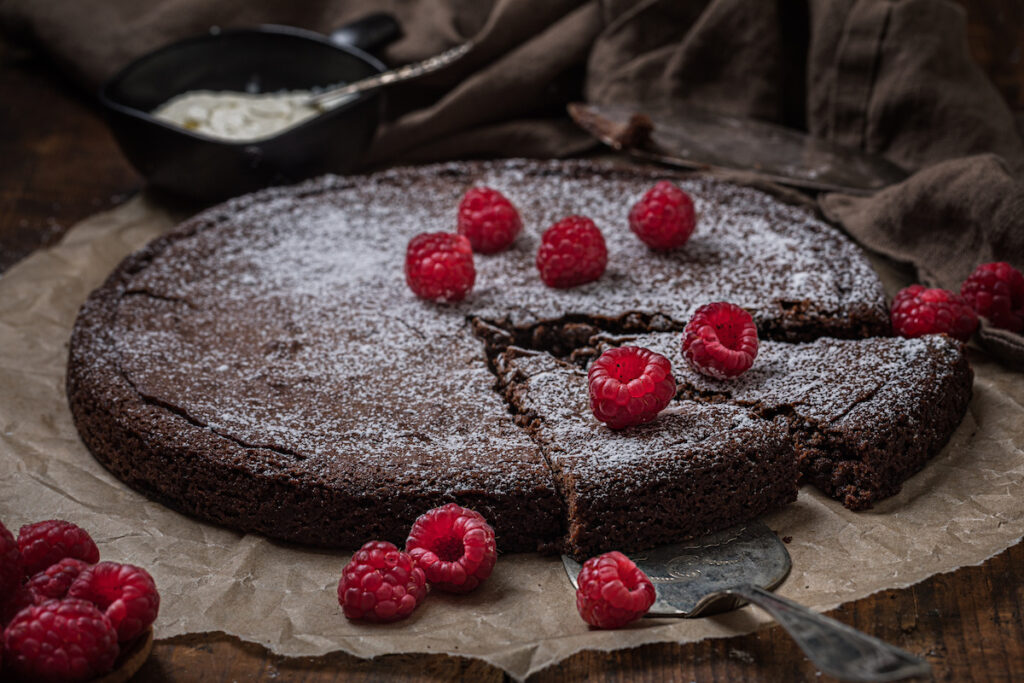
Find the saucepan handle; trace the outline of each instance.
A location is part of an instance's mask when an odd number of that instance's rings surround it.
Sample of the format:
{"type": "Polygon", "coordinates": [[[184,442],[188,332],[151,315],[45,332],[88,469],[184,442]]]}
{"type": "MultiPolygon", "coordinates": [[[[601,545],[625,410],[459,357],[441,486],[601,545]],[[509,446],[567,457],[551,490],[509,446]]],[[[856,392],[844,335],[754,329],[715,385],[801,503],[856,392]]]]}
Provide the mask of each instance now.
{"type": "Polygon", "coordinates": [[[371,14],[336,29],[329,34],[330,40],[337,44],[355,47],[368,52],[372,52],[398,39],[402,34],[401,28],[395,18],[389,14],[381,12],[371,14]]]}
{"type": "Polygon", "coordinates": [[[744,585],[721,592],[741,597],[767,611],[790,635],[818,668],[826,674],[849,681],[893,681],[915,676],[927,676],[930,670],[927,662],[900,649],[787,599],[751,585],[744,585]]]}

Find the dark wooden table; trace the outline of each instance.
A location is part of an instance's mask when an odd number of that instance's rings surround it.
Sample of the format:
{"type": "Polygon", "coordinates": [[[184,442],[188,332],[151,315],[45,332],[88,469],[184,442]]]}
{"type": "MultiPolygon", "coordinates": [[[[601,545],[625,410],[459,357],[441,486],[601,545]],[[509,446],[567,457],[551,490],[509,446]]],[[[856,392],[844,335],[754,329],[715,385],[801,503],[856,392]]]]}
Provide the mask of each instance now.
{"type": "MultiPolygon", "coordinates": [[[[141,180],[126,163],[94,109],[35,58],[0,44],[0,272],[36,249],[53,243],[76,221],[118,203],[141,187],[141,180]]],[[[933,577],[909,589],[888,591],[842,606],[830,615],[929,659],[937,681],[1024,681],[1024,544],[1019,544],[979,566],[933,577]]],[[[386,656],[367,662],[344,654],[312,659],[286,659],[226,636],[203,635],[157,641],[152,655],[135,680],[156,681],[323,681],[398,678],[415,681],[441,678],[501,682],[505,674],[478,661],[444,656],[386,656]]],[[[581,653],[535,676],[536,681],[596,680],[647,681],[815,680],[815,669],[780,628],[769,628],[752,635],[685,645],[662,644],[609,653],[581,653]]],[[[986,44],[987,36],[972,28],[972,39],[986,44]]],[[[1006,90],[1011,101],[1024,90],[1006,90]]],[[[1024,82],[1011,79],[1014,88],[1024,82]]]]}

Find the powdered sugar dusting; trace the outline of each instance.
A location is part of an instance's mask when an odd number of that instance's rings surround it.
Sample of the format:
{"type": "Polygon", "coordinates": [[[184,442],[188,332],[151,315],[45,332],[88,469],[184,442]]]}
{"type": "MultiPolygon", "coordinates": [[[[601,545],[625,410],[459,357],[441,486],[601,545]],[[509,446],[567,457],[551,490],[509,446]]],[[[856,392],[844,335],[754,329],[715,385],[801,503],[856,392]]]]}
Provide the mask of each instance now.
{"type": "MultiPolygon", "coordinates": [[[[634,312],[663,315],[678,324],[707,300],[727,299],[751,309],[760,325],[805,334],[824,318],[842,326],[856,312],[884,320],[884,304],[878,279],[853,245],[802,209],[787,206],[757,191],[698,177],[679,183],[696,199],[698,228],[685,250],[669,255],[650,252],[627,229],[628,208],[654,182],[655,176],[620,173],[586,163],[508,161],[392,170],[366,177],[324,178],[235,200],[199,216],[163,245],[128,281],[113,330],[123,374],[146,399],[168,406],[225,438],[273,452],[265,466],[327,483],[369,473],[383,486],[406,480],[431,490],[510,490],[516,485],[549,486],[537,447],[513,424],[466,319],[476,316],[521,326],[574,314],[618,318],[634,312]],[[451,307],[417,300],[406,287],[402,270],[405,245],[417,232],[454,231],[457,202],[469,186],[486,184],[506,194],[521,211],[525,229],[511,250],[495,256],[476,256],[477,286],[465,302],[451,307]],[[552,290],[541,284],[532,260],[542,231],[570,212],[591,216],[603,231],[611,254],[608,272],[597,282],[571,290],[552,290]],[[803,320],[789,316],[787,303],[807,304],[803,320]]],[[[756,428],[743,410],[707,408],[736,428],[756,428]]],[[[630,457],[618,446],[592,455],[592,464],[630,457]]],[[[667,439],[692,440],[701,431],[674,428],[651,448],[667,439]]]]}
{"type": "MultiPolygon", "coordinates": [[[[953,376],[961,356],[959,343],[940,334],[911,339],[892,337],[857,340],[820,339],[813,342],[793,344],[768,340],[761,341],[755,363],[744,375],[728,380],[718,380],[698,373],[689,366],[682,355],[681,336],[677,334],[650,334],[628,338],[628,343],[651,349],[669,358],[678,382],[702,394],[726,397],[738,404],[757,407],[773,412],[782,407],[793,410],[797,415],[823,425],[835,425],[841,423],[892,424],[902,415],[921,413],[922,401],[931,400],[936,388],[944,387],[953,376]]],[[[607,336],[615,344],[615,337],[607,336]]]]}

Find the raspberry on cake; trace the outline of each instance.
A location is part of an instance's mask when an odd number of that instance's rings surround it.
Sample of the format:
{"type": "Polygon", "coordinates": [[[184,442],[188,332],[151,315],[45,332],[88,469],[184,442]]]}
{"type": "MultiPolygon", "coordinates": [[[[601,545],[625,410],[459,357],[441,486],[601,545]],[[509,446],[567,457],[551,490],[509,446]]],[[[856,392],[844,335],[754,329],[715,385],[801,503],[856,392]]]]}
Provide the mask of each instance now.
{"type": "Polygon", "coordinates": [[[159,612],[160,597],[152,577],[145,569],[132,565],[113,562],[102,562],[83,570],[68,588],[67,597],[88,600],[104,612],[117,632],[118,641],[125,642],[132,640],[143,633],[155,620],[159,612]]]}
{"type": "Polygon", "coordinates": [[[466,193],[458,207],[458,233],[467,237],[470,241],[473,251],[484,254],[496,253],[510,247],[522,229],[522,223],[518,212],[509,200],[498,191],[487,187],[474,187],[466,193]]]}
{"type": "Polygon", "coordinates": [[[99,551],[91,536],[85,531],[73,523],[62,520],[47,520],[23,526],[19,532],[18,541],[27,574],[32,575],[44,570],[65,557],[72,557],[91,564],[99,561],[99,551]]]}
{"type": "Polygon", "coordinates": [[[968,341],[978,326],[978,319],[976,313],[962,297],[947,290],[936,288],[930,289],[918,284],[902,289],[893,299],[891,310],[892,330],[902,337],[912,338],[924,335],[944,333],[963,341],[968,341]]]}
{"type": "Polygon", "coordinates": [[[345,566],[337,589],[339,603],[348,619],[376,622],[391,622],[408,617],[424,599],[427,593],[425,573],[422,568],[418,567],[409,554],[401,551],[394,544],[380,541],[372,541],[363,545],[345,566]]]}
{"type": "Polygon", "coordinates": [[[698,308],[684,330],[682,343],[683,355],[692,368],[708,376],[723,379],[740,375],[751,367],[758,353],[758,339],[757,330],[751,315],[742,308],[726,302],[716,302],[698,308]]]}
{"type": "Polygon", "coordinates": [[[602,233],[591,219],[583,216],[571,215],[554,224],[544,232],[536,258],[536,264],[542,280],[547,286],[555,288],[572,288],[598,279],[604,273],[608,258],[607,249],[602,233]]]}
{"type": "Polygon", "coordinates": [[[995,326],[1018,333],[1024,331],[1024,274],[1006,262],[995,262],[980,265],[965,281],[961,287],[960,294],[978,314],[986,318],[995,326]]]}
{"type": "Polygon", "coordinates": [[[613,429],[619,429],[652,421],[676,394],[676,387],[670,361],[662,355],[643,348],[624,346],[608,350],[593,362],[588,372],[588,385],[591,409],[595,417],[613,429]]]}
{"type": "Polygon", "coordinates": [[[44,683],[75,683],[87,681],[107,673],[112,669],[119,653],[119,647],[115,630],[106,616],[88,601],[76,599],[50,600],[21,611],[6,628],[3,635],[4,666],[23,680],[44,683]]]}
{"type": "Polygon", "coordinates": [[[668,250],[680,247],[687,242],[694,230],[696,221],[694,205],[692,199],[676,185],[665,179],[657,183],[631,209],[629,215],[629,224],[632,231],[650,248],[658,250],[668,250]]]}
{"type": "Polygon", "coordinates": [[[415,236],[409,243],[406,251],[405,271],[407,284],[418,297],[445,302],[462,301],[472,288],[475,280],[475,272],[470,241],[465,236],[447,233],[426,233],[415,236]]]}
{"type": "Polygon", "coordinates": [[[494,532],[481,514],[452,503],[432,510],[419,517],[413,525],[406,543],[406,550],[419,567],[423,569],[427,580],[433,587],[452,593],[465,593],[471,591],[491,575],[497,556],[497,551],[494,532]]]}
{"type": "Polygon", "coordinates": [[[610,629],[619,628],[643,616],[653,604],[656,598],[655,589],[649,578],[628,557],[617,551],[613,551],[588,559],[583,565],[577,579],[576,603],[580,616],[589,624],[599,628],[610,629]]]}

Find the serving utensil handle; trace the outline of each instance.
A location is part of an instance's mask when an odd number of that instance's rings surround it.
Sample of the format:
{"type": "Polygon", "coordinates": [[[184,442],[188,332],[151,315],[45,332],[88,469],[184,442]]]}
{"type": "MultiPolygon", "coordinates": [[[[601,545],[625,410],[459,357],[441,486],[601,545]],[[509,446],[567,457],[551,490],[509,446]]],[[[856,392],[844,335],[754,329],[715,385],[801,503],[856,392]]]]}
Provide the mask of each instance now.
{"type": "Polygon", "coordinates": [[[325,111],[348,100],[354,95],[375,90],[397,82],[413,79],[438,70],[454,62],[464,56],[474,46],[471,40],[442,53],[422,61],[410,64],[343,86],[330,90],[310,98],[309,104],[325,111]]]}
{"type": "Polygon", "coordinates": [[[797,603],[752,585],[742,585],[717,593],[740,597],[768,612],[788,632],[809,658],[824,673],[849,681],[893,681],[911,677],[929,675],[930,667],[927,662],[903,650],[807,608],[797,603]]]}

